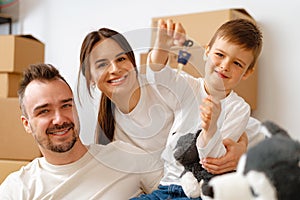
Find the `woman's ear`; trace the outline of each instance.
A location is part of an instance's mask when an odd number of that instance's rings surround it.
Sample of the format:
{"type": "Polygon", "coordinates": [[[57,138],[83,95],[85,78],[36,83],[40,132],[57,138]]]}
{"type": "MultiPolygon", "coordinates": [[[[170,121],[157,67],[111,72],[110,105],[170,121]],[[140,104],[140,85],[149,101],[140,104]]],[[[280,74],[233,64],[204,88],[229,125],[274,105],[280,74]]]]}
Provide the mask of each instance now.
{"type": "Polygon", "coordinates": [[[248,69],[245,73],[242,78],[242,80],[244,80],[248,79],[249,76],[252,75],[255,70],[255,68],[250,68],[252,69],[248,69]]]}
{"type": "Polygon", "coordinates": [[[92,80],[90,83],[90,87],[94,89],[95,89],[96,86],[96,82],[92,80]]]}
{"type": "Polygon", "coordinates": [[[22,123],[26,132],[31,134],[32,132],[28,119],[24,116],[22,115],[21,117],[22,123]]]}

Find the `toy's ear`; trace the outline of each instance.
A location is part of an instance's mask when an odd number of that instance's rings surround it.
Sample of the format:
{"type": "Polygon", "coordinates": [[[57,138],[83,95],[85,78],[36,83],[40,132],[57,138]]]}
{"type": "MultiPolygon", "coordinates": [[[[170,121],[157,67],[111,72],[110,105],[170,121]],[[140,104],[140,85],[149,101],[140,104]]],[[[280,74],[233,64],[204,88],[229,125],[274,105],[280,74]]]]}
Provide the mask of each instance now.
{"type": "Polygon", "coordinates": [[[276,135],[280,135],[285,136],[290,138],[290,136],[286,130],[281,127],[277,124],[271,121],[267,120],[262,123],[262,130],[266,137],[271,137],[276,135]],[[266,130],[263,129],[265,126],[266,130]]]}
{"type": "Polygon", "coordinates": [[[255,68],[250,68],[252,69],[248,69],[245,73],[242,78],[242,80],[244,80],[248,79],[249,76],[252,75],[255,70],[255,68]]]}

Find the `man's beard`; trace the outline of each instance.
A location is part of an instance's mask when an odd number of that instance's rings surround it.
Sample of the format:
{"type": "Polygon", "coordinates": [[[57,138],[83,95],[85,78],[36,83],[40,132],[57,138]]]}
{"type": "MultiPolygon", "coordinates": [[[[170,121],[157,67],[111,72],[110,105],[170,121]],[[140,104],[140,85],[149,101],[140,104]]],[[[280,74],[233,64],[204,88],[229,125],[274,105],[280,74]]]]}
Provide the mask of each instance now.
{"type": "Polygon", "coordinates": [[[74,128],[75,127],[73,123],[64,123],[63,125],[59,126],[57,125],[51,128],[48,128],[46,131],[47,136],[51,134],[51,132],[55,131],[59,131],[60,129],[64,129],[68,128],[69,130],[67,131],[72,131],[72,140],[68,142],[62,143],[64,144],[57,145],[52,142],[49,137],[47,137],[43,139],[39,138],[35,135],[35,138],[39,145],[44,148],[51,151],[61,153],[66,152],[73,148],[73,147],[78,139],[79,138],[77,132],[74,128]]]}
{"type": "Polygon", "coordinates": [[[54,145],[49,139],[49,142],[47,146],[47,149],[52,150],[50,151],[61,153],[66,152],[73,148],[73,147],[78,139],[78,138],[75,133],[74,131],[73,133],[73,137],[71,141],[64,144],[58,145],[54,145]]]}

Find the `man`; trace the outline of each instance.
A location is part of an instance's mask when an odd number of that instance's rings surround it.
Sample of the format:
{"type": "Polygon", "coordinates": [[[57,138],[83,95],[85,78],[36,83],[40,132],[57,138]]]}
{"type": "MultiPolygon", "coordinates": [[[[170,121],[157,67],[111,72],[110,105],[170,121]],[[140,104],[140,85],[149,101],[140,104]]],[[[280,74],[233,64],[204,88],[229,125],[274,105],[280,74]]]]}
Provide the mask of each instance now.
{"type": "Polygon", "coordinates": [[[85,146],[81,141],[79,137],[80,128],[78,116],[71,88],[56,68],[48,64],[39,64],[37,65],[31,65],[25,72],[18,91],[20,105],[22,110],[21,120],[26,131],[34,137],[43,156],[35,159],[30,163],[18,171],[13,173],[7,177],[0,187],[0,199],[115,199],[128,199],[139,194],[143,191],[148,192],[155,188],[161,174],[161,163],[155,162],[140,149],[129,144],[121,142],[114,142],[106,146],[98,145],[93,145],[85,146]]]}

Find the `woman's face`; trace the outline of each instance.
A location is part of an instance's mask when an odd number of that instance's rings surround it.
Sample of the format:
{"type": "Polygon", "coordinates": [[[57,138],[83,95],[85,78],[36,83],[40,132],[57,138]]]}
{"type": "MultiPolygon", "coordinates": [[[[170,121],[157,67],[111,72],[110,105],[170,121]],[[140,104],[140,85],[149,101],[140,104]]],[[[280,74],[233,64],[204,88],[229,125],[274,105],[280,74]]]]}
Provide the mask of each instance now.
{"type": "Polygon", "coordinates": [[[127,56],[125,51],[118,45],[118,43],[111,39],[105,39],[97,44],[93,49],[90,56],[90,67],[92,80],[91,82],[96,84],[99,89],[102,92],[111,99],[117,98],[121,98],[125,95],[129,95],[132,91],[134,87],[137,82],[136,73],[134,66],[127,56]]]}

